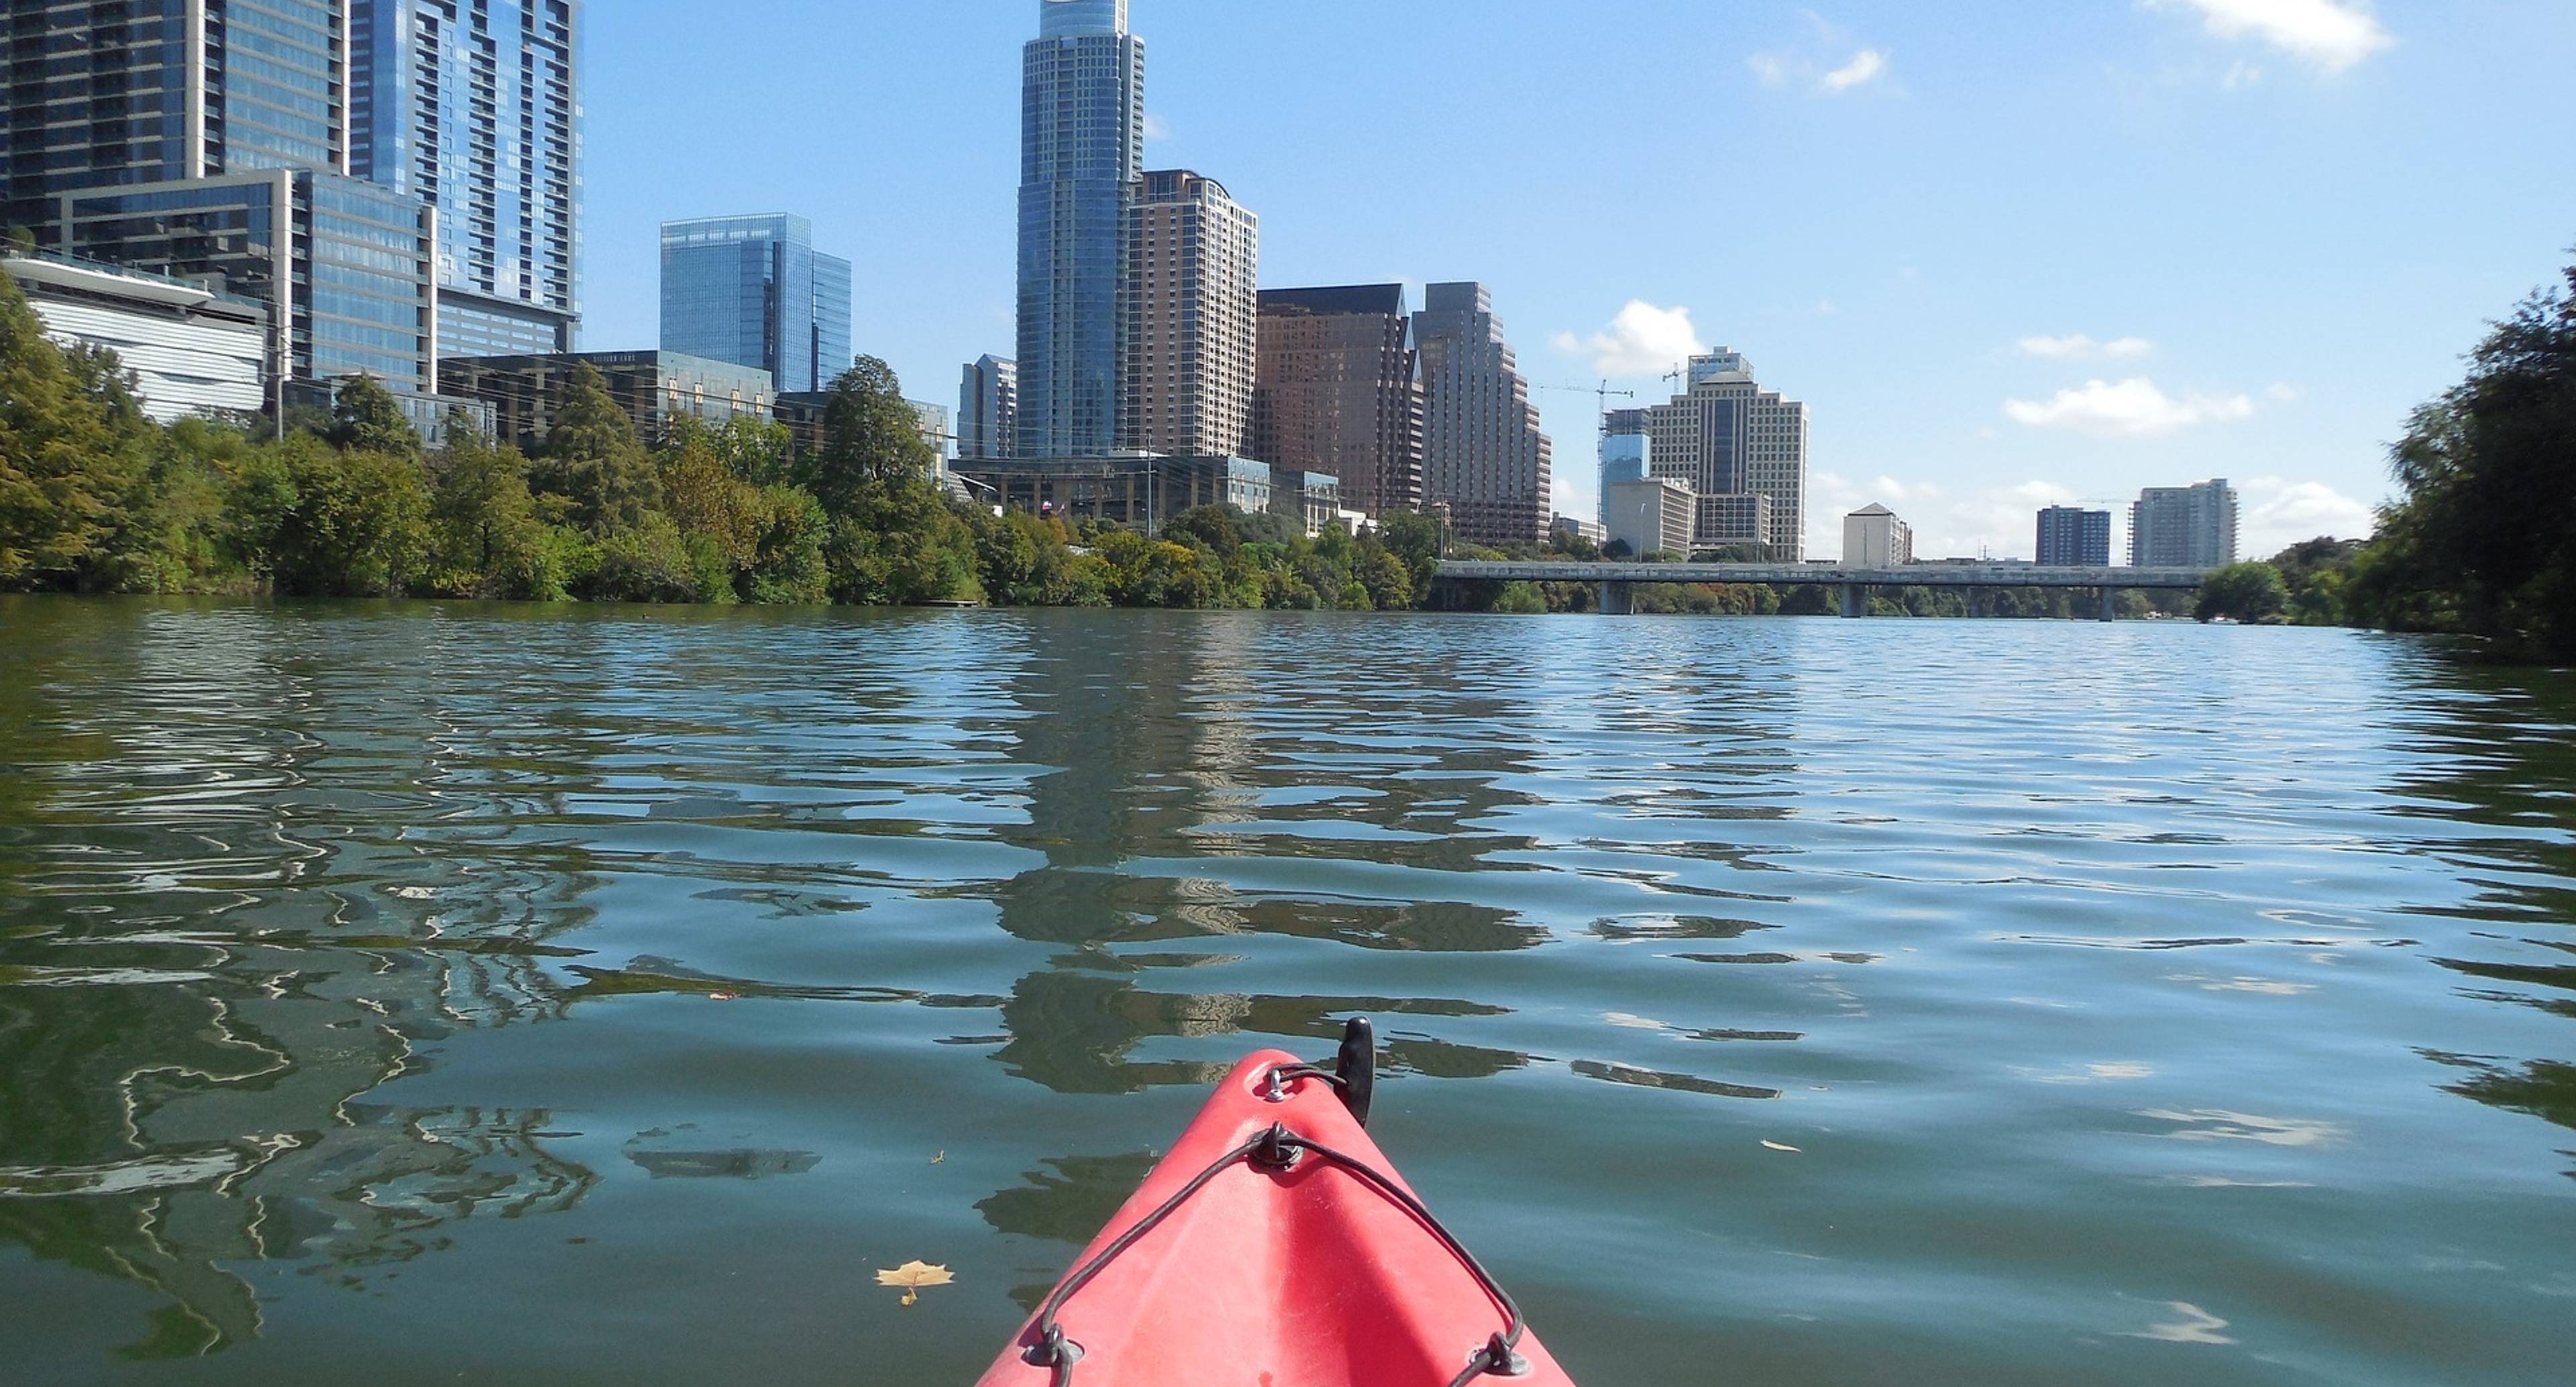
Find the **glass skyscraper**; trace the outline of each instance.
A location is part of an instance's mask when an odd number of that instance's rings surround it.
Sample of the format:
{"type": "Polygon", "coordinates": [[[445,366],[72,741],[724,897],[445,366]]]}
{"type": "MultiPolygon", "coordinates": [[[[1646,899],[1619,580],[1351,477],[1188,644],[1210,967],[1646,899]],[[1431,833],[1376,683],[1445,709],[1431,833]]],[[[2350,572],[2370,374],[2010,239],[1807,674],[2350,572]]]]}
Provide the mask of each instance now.
{"type": "Polygon", "coordinates": [[[69,248],[87,258],[198,282],[217,281],[227,292],[267,303],[288,377],[308,382],[364,373],[403,393],[434,392],[432,214],[417,200],[367,182],[324,171],[273,169],[154,184],[106,187],[61,196],[55,214],[69,248]]]}
{"type": "Polygon", "coordinates": [[[350,64],[341,0],[137,0],[107,6],[88,0],[11,0],[7,21],[5,178],[9,220],[54,241],[61,194],[90,188],[147,184],[284,167],[348,173],[348,127],[340,99],[350,64]]]}
{"type": "Polygon", "coordinates": [[[771,371],[780,395],[823,391],[852,364],[852,267],[850,261],[814,251],[810,221],[793,215],[754,215],[667,222],[661,232],[661,349],[771,371]]]}
{"type": "Polygon", "coordinates": [[[1018,275],[1019,457],[1107,454],[1119,438],[1120,287],[1127,213],[1137,198],[1143,163],[1144,43],[1129,32],[1126,0],[1040,0],[1041,35],[1024,48],[1023,146],[1018,275]]]}
{"type": "Polygon", "coordinates": [[[580,0],[347,0],[351,38],[349,172],[426,201],[438,210],[441,351],[454,356],[571,350],[578,318],[581,185],[577,58],[582,13],[580,0]]]}

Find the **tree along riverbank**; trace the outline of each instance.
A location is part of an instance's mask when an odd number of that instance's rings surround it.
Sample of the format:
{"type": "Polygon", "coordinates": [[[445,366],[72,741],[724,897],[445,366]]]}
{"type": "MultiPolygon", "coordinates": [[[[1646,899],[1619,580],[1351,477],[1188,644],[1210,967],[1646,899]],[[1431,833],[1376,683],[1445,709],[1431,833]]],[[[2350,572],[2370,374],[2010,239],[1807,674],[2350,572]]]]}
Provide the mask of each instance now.
{"type": "MultiPolygon", "coordinates": [[[[345,385],[333,411],[266,420],[151,422],[112,354],[52,343],[15,285],[0,275],[0,591],[251,594],[781,604],[1084,606],[1537,612],[1590,610],[1593,584],[1434,584],[1444,536],[1433,516],[1398,512],[1361,536],[1336,527],[1310,539],[1276,517],[1211,508],[1176,517],[1157,532],[965,505],[933,482],[937,461],[890,367],[866,357],[832,385],[820,445],[803,449],[777,424],[680,421],[666,438],[644,441],[594,371],[578,372],[547,444],[534,458],[457,427],[447,447],[426,450],[385,391],[362,378],[345,385]]],[[[2125,594],[2123,614],[2374,627],[2479,636],[2509,656],[2576,659],[2576,485],[2576,267],[2559,290],[2534,294],[2475,350],[2465,382],[2417,412],[2394,460],[2402,492],[2372,541],[2311,540],[2267,562],[2223,570],[2196,599],[2125,594]]],[[[1637,611],[1720,615],[1823,614],[1833,608],[1824,588],[1641,584],[1637,611]]],[[[1902,587],[1873,594],[1873,616],[2079,618],[2097,613],[2067,592],[1997,591],[1975,606],[1957,592],[1902,587]]],[[[1510,553],[1466,548],[1452,557],[1600,556],[1581,541],[1510,553]]]]}

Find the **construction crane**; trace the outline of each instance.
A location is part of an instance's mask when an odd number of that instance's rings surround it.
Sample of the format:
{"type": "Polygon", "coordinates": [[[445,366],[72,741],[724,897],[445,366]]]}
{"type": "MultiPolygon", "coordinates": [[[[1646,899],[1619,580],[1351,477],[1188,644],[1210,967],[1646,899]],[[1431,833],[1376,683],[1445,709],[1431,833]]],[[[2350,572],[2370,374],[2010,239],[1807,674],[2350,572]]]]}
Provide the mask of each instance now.
{"type": "Polygon", "coordinates": [[[1634,391],[1613,390],[1608,380],[1604,379],[1595,387],[1575,387],[1551,385],[1539,385],[1534,388],[1544,391],[1564,393],[1594,394],[1598,399],[1601,432],[1606,436],[1608,432],[1608,399],[1615,397],[1633,400],[1637,398],[1634,391]]]}

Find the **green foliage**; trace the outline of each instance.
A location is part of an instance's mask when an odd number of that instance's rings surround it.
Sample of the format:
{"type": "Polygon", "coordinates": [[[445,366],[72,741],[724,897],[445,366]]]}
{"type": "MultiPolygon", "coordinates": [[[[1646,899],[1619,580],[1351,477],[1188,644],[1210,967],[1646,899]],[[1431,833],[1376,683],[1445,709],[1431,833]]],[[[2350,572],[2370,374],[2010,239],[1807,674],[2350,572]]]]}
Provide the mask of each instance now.
{"type": "Polygon", "coordinates": [[[142,464],[122,415],[131,410],[131,398],[113,378],[112,359],[66,353],[51,342],[13,279],[0,274],[0,588],[74,588],[95,586],[98,570],[116,530],[116,511],[129,500],[142,464]]]}
{"type": "Polygon", "coordinates": [[[1783,603],[1776,589],[1766,585],[1723,584],[1655,584],[1639,584],[1634,591],[1634,610],[1640,614],[1681,614],[1715,616],[1769,616],[1779,614],[1783,603]]]}
{"type": "Polygon", "coordinates": [[[2239,563],[2213,572],[2202,588],[2195,614],[2199,621],[2233,620],[2250,624],[2277,621],[2288,608],[2290,593],[2280,571],[2267,563],[2239,563]]]}
{"type": "Polygon", "coordinates": [[[835,515],[860,510],[866,487],[927,480],[937,472],[938,454],[923,436],[920,416],[904,398],[895,371],[878,357],[862,357],[827,388],[820,449],[805,465],[803,481],[835,515]]]}
{"type": "Polygon", "coordinates": [[[2576,327],[2576,267],[2570,267],[2561,290],[2533,295],[2476,349],[2466,381],[2420,411],[2394,453],[2394,471],[2405,497],[2383,514],[2380,536],[2356,562],[2345,593],[2350,617],[2395,629],[2459,631],[2495,639],[2505,650],[2557,659],[2576,658],[2576,535],[2565,523],[2576,495],[2576,327]]]}
{"type": "Polygon", "coordinates": [[[391,394],[370,377],[359,375],[343,381],[336,395],[327,437],[332,446],[344,450],[417,458],[421,451],[421,440],[391,394]]]}
{"type": "Polygon", "coordinates": [[[924,475],[858,481],[850,488],[825,550],[833,599],[855,605],[901,605],[981,601],[985,597],[977,575],[978,553],[973,530],[957,507],[924,475]]]}
{"type": "Polygon", "coordinates": [[[2337,626],[2351,623],[2350,585],[2356,565],[2366,548],[2361,542],[2319,538],[2294,545],[2269,561],[2282,578],[2288,593],[2287,618],[2294,624],[2310,626],[2337,626]]]}
{"type": "Polygon", "coordinates": [[[254,511],[258,524],[242,536],[280,594],[299,596],[401,596],[425,567],[429,549],[430,495],[420,465],[414,459],[377,453],[340,453],[311,436],[297,435],[267,453],[248,478],[260,495],[254,511]]]}
{"type": "Polygon", "coordinates": [[[573,373],[534,480],[541,490],[565,500],[568,519],[593,537],[602,538],[644,526],[661,504],[659,472],[628,415],[615,399],[604,376],[585,361],[573,373]]]}
{"type": "Polygon", "coordinates": [[[558,602],[568,595],[562,546],[551,542],[527,483],[527,465],[515,450],[494,446],[458,419],[447,430],[451,445],[431,461],[433,484],[430,511],[430,558],[423,585],[432,596],[558,602]]]}
{"type": "Polygon", "coordinates": [[[587,600],[645,603],[689,603],[701,601],[702,562],[668,516],[652,512],[641,523],[599,541],[597,563],[581,581],[576,594],[587,600]]]}

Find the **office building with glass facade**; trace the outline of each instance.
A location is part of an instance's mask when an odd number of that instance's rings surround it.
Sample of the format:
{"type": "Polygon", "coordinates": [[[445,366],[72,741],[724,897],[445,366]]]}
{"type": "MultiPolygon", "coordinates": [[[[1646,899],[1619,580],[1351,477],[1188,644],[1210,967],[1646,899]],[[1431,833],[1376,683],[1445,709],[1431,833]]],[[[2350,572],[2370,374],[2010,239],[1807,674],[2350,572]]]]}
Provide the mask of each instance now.
{"type": "Polygon", "coordinates": [[[1423,507],[1423,383],[1403,286],[1394,284],[1264,291],[1260,294],[1251,455],[1278,467],[1337,476],[1343,505],[1371,517],[1423,507]]]}
{"type": "Polygon", "coordinates": [[[1190,171],[1147,172],[1128,211],[1127,264],[1122,280],[1120,317],[1124,344],[1121,372],[1120,439],[1125,450],[1208,456],[1242,453],[1250,432],[1259,327],[1257,282],[1259,217],[1235,202],[1222,184],[1190,171]]]}
{"type": "Polygon", "coordinates": [[[569,352],[574,346],[579,310],[581,171],[578,74],[581,0],[347,0],[350,47],[348,171],[431,204],[439,213],[438,273],[446,350],[469,354],[569,352]]]}
{"type": "Polygon", "coordinates": [[[436,215],[418,200],[367,182],[314,170],[274,170],[67,194],[56,200],[62,252],[194,282],[267,305],[275,355],[291,379],[317,381],[364,373],[401,392],[435,393],[438,297],[434,277],[436,215]]]}
{"type": "Polygon", "coordinates": [[[1017,362],[986,355],[963,367],[957,420],[957,456],[968,458],[1006,458],[1016,455],[1017,362]]]}
{"type": "Polygon", "coordinates": [[[348,131],[343,100],[349,56],[344,0],[132,0],[107,5],[91,0],[11,0],[7,19],[5,181],[8,222],[34,229],[45,244],[58,243],[61,195],[94,187],[134,186],[284,167],[348,172],[348,131]]]}
{"type": "Polygon", "coordinates": [[[769,214],[674,221],[661,227],[661,349],[770,371],[785,394],[826,390],[852,363],[852,264],[814,250],[811,222],[801,216],[769,214]]]}
{"type": "Polygon", "coordinates": [[[1018,457],[1102,455],[1118,446],[1122,338],[1119,315],[1128,208],[1136,198],[1143,167],[1144,46],[1128,29],[1126,0],[1040,0],[1040,36],[1024,47],[1023,132],[1018,237],[1018,457]]]}
{"type": "Polygon", "coordinates": [[[1552,449],[1485,287],[1474,282],[1428,285],[1424,310],[1413,318],[1425,386],[1424,471],[1427,501],[1448,505],[1454,532],[1465,542],[1484,545],[1531,544],[1545,541],[1552,516],[1552,449]]]}
{"type": "Polygon", "coordinates": [[[2107,568],[2111,563],[2112,513],[2071,507],[2051,507],[2038,513],[2036,560],[2040,566],[2107,568]]]}
{"type": "MultiPolygon", "coordinates": [[[[1710,502],[1727,495],[1755,494],[1767,498],[1766,558],[1776,562],[1800,562],[1805,554],[1804,522],[1809,463],[1808,406],[1759,387],[1751,364],[1739,353],[1723,350],[1692,358],[1687,367],[1687,390],[1667,403],[1644,410],[1644,429],[1651,439],[1651,474],[1682,482],[1700,495],[1704,518],[1711,514],[1710,502]]],[[[1748,543],[1735,535],[1704,532],[1695,541],[1702,550],[1748,543]]]]}
{"type": "Polygon", "coordinates": [[[611,395],[631,418],[639,436],[650,444],[667,440],[677,419],[685,417],[718,424],[741,418],[765,423],[774,418],[775,392],[767,371],[668,352],[632,351],[495,357],[448,357],[440,362],[440,383],[444,394],[483,402],[493,407],[496,436],[532,453],[544,445],[564,404],[573,377],[585,364],[600,373],[611,395]]]}

